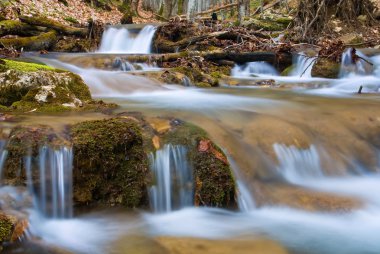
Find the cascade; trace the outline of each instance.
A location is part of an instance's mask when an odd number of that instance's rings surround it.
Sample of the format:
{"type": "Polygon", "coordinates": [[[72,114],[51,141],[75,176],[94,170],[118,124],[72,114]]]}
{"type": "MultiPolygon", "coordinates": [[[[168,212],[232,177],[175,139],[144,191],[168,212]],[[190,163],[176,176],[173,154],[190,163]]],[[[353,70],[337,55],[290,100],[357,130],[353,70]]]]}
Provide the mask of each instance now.
{"type": "Polygon", "coordinates": [[[309,57],[307,56],[302,52],[293,57],[293,65],[295,65],[295,68],[291,71],[290,76],[296,77],[307,78],[311,78],[312,76],[311,74],[313,66],[315,62],[316,57],[309,57]]]}
{"type": "Polygon", "coordinates": [[[241,66],[237,65],[232,69],[232,71],[231,75],[234,77],[248,77],[252,75],[261,75],[278,76],[279,74],[278,72],[273,66],[266,62],[251,62],[241,66]]]}
{"type": "Polygon", "coordinates": [[[67,147],[62,147],[55,149],[44,146],[39,149],[38,160],[38,167],[35,167],[32,156],[25,156],[25,166],[28,190],[34,198],[33,203],[36,210],[43,216],[60,219],[72,217],[73,212],[72,195],[72,168],[73,156],[72,149],[67,147]],[[36,186],[34,177],[36,174],[34,171],[38,168],[39,186],[36,186]]]}
{"type": "Polygon", "coordinates": [[[372,70],[371,71],[372,67],[365,61],[371,62],[364,54],[357,50],[356,49],[355,54],[360,58],[356,60],[358,61],[353,62],[353,50],[354,49],[350,48],[343,53],[342,58],[340,71],[339,76],[341,78],[345,78],[356,75],[361,76],[368,74],[373,71],[372,70]]]}
{"type": "Polygon", "coordinates": [[[101,43],[99,50],[100,53],[122,53],[149,54],[151,51],[151,46],[152,42],[156,29],[157,28],[151,25],[147,25],[135,36],[125,27],[118,28],[112,27],[107,28],[103,35],[101,43]]]}
{"type": "Polygon", "coordinates": [[[175,209],[183,208],[188,206],[192,206],[193,202],[193,180],[191,167],[187,159],[187,149],[182,146],[166,145],[160,150],[156,151],[155,155],[153,154],[150,155],[150,165],[154,178],[154,185],[149,189],[151,204],[154,210],[154,211],[160,213],[169,212],[175,209]]]}
{"type": "Polygon", "coordinates": [[[228,161],[230,162],[231,169],[233,170],[236,180],[237,192],[238,204],[240,211],[245,212],[249,212],[255,209],[256,207],[255,201],[249,189],[245,183],[244,184],[244,179],[241,175],[241,171],[236,162],[230,157],[228,157],[228,161]]]}
{"type": "Polygon", "coordinates": [[[279,163],[278,167],[278,171],[284,178],[290,182],[296,183],[303,179],[309,179],[321,177],[324,175],[321,166],[320,161],[320,157],[316,148],[314,145],[311,145],[309,149],[300,149],[294,146],[286,146],[282,144],[274,144],[273,148],[278,159],[279,163]]]}
{"type": "Polygon", "coordinates": [[[0,178],[1,180],[4,164],[7,157],[8,151],[6,149],[6,141],[2,140],[0,140],[0,178]]]}

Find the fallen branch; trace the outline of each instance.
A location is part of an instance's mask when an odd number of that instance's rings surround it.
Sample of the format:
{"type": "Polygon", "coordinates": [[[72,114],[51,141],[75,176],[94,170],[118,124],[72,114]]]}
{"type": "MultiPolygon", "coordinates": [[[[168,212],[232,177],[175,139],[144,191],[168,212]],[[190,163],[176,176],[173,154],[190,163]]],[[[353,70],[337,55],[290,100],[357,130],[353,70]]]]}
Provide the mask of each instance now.
{"type": "Polygon", "coordinates": [[[30,25],[19,21],[13,20],[3,20],[5,21],[0,21],[0,37],[7,35],[31,36],[37,35],[40,32],[38,32],[36,27],[30,25]]]}
{"type": "Polygon", "coordinates": [[[39,16],[30,17],[26,16],[20,16],[19,18],[21,21],[30,25],[39,26],[45,27],[53,29],[62,34],[69,35],[74,35],[83,37],[87,36],[88,32],[88,30],[84,28],[77,28],[69,26],[67,26],[53,20],[51,20],[47,18],[39,16]]]}
{"type": "Polygon", "coordinates": [[[187,38],[184,39],[177,42],[168,41],[168,40],[159,39],[159,38],[155,41],[155,45],[154,45],[158,50],[160,52],[174,52],[177,50],[183,49],[200,41],[207,39],[220,37],[228,33],[228,31],[224,31],[220,32],[216,32],[208,34],[193,37],[187,38]]]}

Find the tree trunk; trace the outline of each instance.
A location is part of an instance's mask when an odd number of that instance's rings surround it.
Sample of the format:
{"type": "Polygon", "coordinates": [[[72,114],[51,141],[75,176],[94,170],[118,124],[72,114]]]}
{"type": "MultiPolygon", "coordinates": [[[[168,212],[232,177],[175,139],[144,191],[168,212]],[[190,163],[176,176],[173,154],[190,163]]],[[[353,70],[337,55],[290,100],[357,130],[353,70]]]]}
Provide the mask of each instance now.
{"type": "Polygon", "coordinates": [[[245,17],[250,15],[250,1],[248,0],[238,0],[238,21],[241,23],[245,17]]]}

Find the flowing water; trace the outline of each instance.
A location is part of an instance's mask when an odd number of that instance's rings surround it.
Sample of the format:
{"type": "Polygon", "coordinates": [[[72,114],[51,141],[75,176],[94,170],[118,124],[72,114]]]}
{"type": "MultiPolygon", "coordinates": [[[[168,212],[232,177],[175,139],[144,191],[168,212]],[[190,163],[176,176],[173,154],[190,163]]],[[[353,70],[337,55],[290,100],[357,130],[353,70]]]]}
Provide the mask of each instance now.
{"type": "Polygon", "coordinates": [[[129,53],[148,54],[151,52],[152,40],[157,28],[151,25],[146,25],[137,35],[133,34],[126,28],[122,27],[118,28],[112,27],[107,28],[103,36],[100,47],[99,52],[104,53],[129,53]]]}
{"type": "Polygon", "coordinates": [[[182,146],[165,145],[162,149],[158,150],[155,155],[151,154],[150,158],[151,164],[151,168],[154,178],[154,183],[150,190],[150,197],[153,210],[158,213],[169,212],[187,207],[191,207],[193,203],[193,182],[191,166],[187,159],[187,149],[182,146]]]}
{"type": "MultiPolygon", "coordinates": [[[[47,244],[61,247],[75,253],[133,253],[140,249],[142,253],[149,253],[156,248],[155,241],[164,237],[186,237],[214,240],[271,239],[281,244],[289,253],[336,254],[379,253],[380,205],[379,193],[380,189],[380,159],[379,155],[380,97],[376,89],[379,85],[380,56],[368,57],[374,64],[373,70],[365,73],[352,71],[335,80],[312,78],[309,72],[310,59],[295,57],[296,70],[292,77],[281,77],[268,63],[252,63],[234,68],[234,77],[256,80],[271,77],[277,82],[292,83],[292,88],[280,88],[222,87],[203,90],[192,87],[162,84],[131,74],[127,71],[113,71],[78,67],[71,61],[63,62],[53,59],[38,59],[50,65],[70,70],[82,76],[95,98],[120,104],[118,111],[140,111],[147,117],[175,117],[198,125],[207,131],[212,139],[228,154],[238,188],[239,211],[230,211],[221,209],[192,207],[193,183],[191,172],[191,162],[187,160],[185,147],[167,144],[150,157],[151,169],[155,184],[149,189],[152,212],[103,211],[70,218],[70,184],[72,152],[70,148],[50,149],[42,146],[39,156],[39,186],[29,183],[29,188],[35,197],[35,208],[30,217],[32,233],[47,244]],[[368,94],[356,95],[358,75],[368,94]],[[53,204],[53,210],[46,205],[53,204]]],[[[32,179],[33,159],[26,157],[25,162],[30,180],[32,179]]],[[[61,122],[79,121],[70,116],[62,116],[61,122]]],[[[97,58],[94,54],[80,56],[90,59],[97,58]]],[[[23,121],[32,121],[27,115],[23,121]]],[[[0,146],[0,154],[4,150],[4,146],[0,146]]]]}

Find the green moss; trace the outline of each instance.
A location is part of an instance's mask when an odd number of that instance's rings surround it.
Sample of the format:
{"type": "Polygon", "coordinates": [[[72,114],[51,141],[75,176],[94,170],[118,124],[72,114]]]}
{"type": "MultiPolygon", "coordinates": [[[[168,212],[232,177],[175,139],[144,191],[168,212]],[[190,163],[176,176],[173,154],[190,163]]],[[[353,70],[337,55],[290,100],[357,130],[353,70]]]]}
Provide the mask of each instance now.
{"type": "Polygon", "coordinates": [[[213,86],[209,83],[203,82],[196,82],[195,85],[200,88],[209,88],[213,86]]]}
{"type": "Polygon", "coordinates": [[[6,47],[12,47],[16,49],[20,49],[22,48],[25,50],[35,51],[49,49],[55,44],[58,39],[57,34],[54,30],[49,32],[43,33],[37,36],[25,37],[12,38],[0,39],[0,44],[4,45],[6,47]]]}
{"type": "Polygon", "coordinates": [[[73,24],[79,24],[79,21],[76,19],[72,17],[65,17],[64,20],[73,24]]]}
{"type": "Polygon", "coordinates": [[[143,148],[143,140],[140,127],[133,121],[126,119],[107,119],[109,120],[89,121],[74,125],[71,129],[74,153],[74,192],[79,194],[74,197],[77,202],[81,201],[82,204],[91,203],[100,203],[108,205],[122,205],[126,207],[136,207],[147,204],[146,194],[147,188],[148,171],[147,158],[143,148]],[[87,195],[78,195],[84,191],[87,195]],[[86,201],[83,197],[87,197],[86,201]]]}
{"type": "Polygon", "coordinates": [[[41,70],[46,70],[50,71],[56,70],[55,68],[45,65],[40,64],[23,62],[19,61],[16,61],[5,59],[2,60],[5,61],[5,68],[7,69],[11,69],[26,72],[33,72],[41,70]]]}
{"type": "Polygon", "coordinates": [[[312,76],[314,77],[331,78],[333,79],[338,78],[340,70],[340,64],[325,58],[318,58],[312,69],[312,76]]]}
{"type": "Polygon", "coordinates": [[[26,101],[16,101],[18,102],[14,102],[11,106],[12,111],[27,112],[32,111],[50,113],[63,112],[72,111],[73,109],[74,108],[64,106],[60,104],[41,104],[36,102],[26,101]]]}
{"type": "Polygon", "coordinates": [[[277,19],[276,17],[274,21],[281,24],[288,26],[293,20],[292,18],[288,17],[278,17],[277,19]]]}
{"type": "Polygon", "coordinates": [[[262,29],[266,31],[281,31],[285,29],[286,27],[286,25],[277,22],[273,20],[267,19],[251,19],[248,21],[244,22],[243,26],[247,27],[250,29],[255,29],[257,30],[262,29]]]}
{"type": "Polygon", "coordinates": [[[291,73],[295,68],[295,67],[296,66],[292,65],[288,67],[283,71],[282,70],[281,76],[289,76],[291,73]]]}
{"type": "Polygon", "coordinates": [[[0,242],[2,242],[9,241],[11,237],[13,229],[13,224],[11,220],[5,215],[4,214],[0,214],[0,242]]]}

